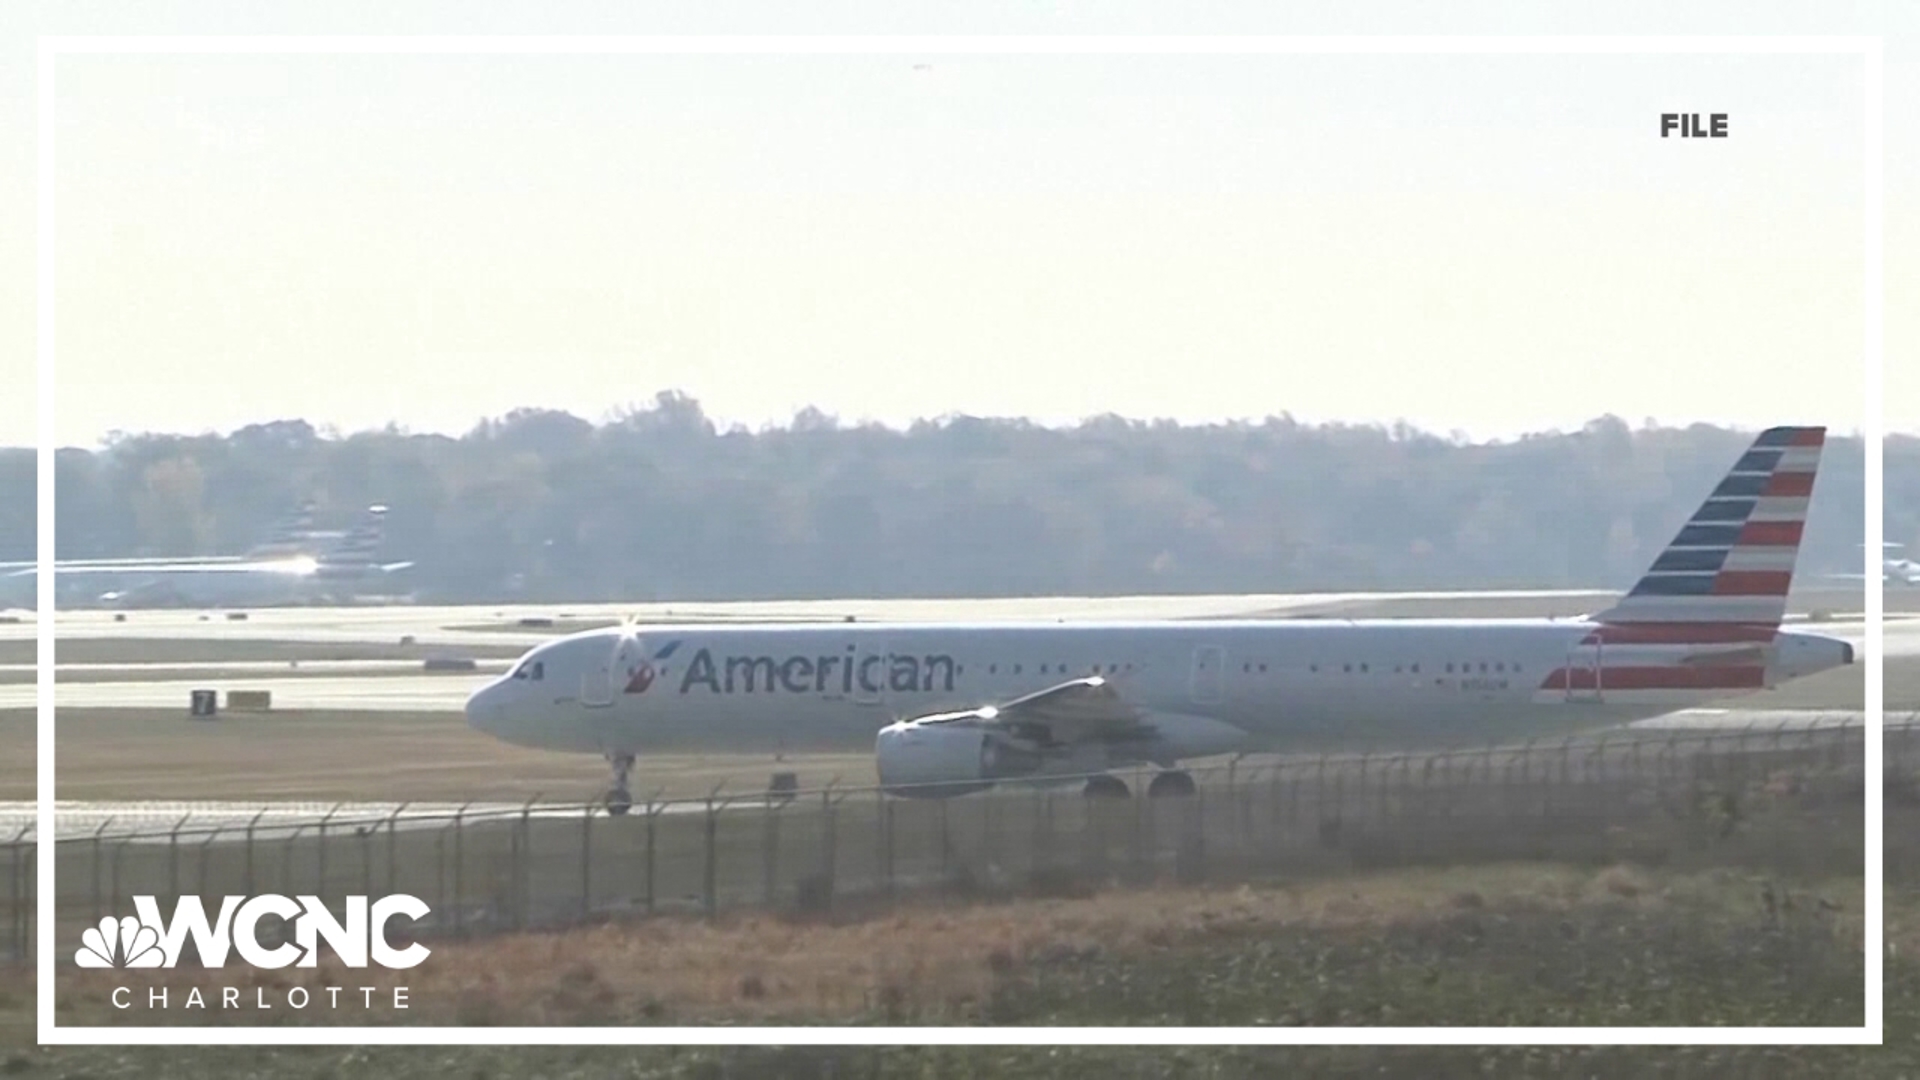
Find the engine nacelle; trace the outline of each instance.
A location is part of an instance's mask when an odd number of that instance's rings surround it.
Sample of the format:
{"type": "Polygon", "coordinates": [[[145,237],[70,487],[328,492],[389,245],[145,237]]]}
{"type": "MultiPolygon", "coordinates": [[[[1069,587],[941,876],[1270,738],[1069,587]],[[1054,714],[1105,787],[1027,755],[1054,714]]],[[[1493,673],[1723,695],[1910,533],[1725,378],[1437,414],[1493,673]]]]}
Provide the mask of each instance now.
{"type": "Polygon", "coordinates": [[[1033,774],[1043,762],[1041,754],[1015,746],[1002,734],[963,721],[937,719],[902,721],[881,729],[876,739],[876,765],[882,789],[902,797],[949,798],[990,788],[996,781],[1033,774]]]}

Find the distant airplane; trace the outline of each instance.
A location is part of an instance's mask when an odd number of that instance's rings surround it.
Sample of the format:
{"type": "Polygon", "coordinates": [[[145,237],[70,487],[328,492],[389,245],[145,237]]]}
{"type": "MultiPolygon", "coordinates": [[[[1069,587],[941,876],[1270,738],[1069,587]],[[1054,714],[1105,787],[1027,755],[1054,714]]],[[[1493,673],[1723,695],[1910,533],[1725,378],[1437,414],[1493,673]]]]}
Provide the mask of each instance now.
{"type": "MultiPolygon", "coordinates": [[[[80,567],[111,567],[137,569],[160,566],[171,567],[238,563],[253,560],[305,556],[318,557],[337,544],[348,533],[335,530],[314,530],[312,524],[315,507],[310,500],[284,516],[272,527],[267,540],[255,545],[242,555],[161,557],[126,557],[56,560],[55,571],[80,567]]],[[[38,567],[34,560],[0,561],[0,575],[38,567]]]]}
{"type": "MultiPolygon", "coordinates": [[[[282,522],[271,539],[253,549],[268,555],[182,559],[87,560],[55,563],[55,588],[61,595],[84,589],[86,601],[112,607],[133,608],[179,606],[253,605],[350,598],[389,575],[413,566],[411,562],[377,563],[387,506],[369,506],[360,523],[342,533],[312,530],[310,509],[304,508],[282,522]]],[[[32,595],[37,569],[29,562],[12,571],[0,570],[0,585],[32,595]]]]}
{"type": "Polygon", "coordinates": [[[1158,765],[1147,795],[1181,795],[1195,788],[1181,761],[1299,740],[1366,739],[1374,743],[1484,742],[1494,737],[1528,737],[1648,718],[1853,663],[1850,643],[1781,627],[1824,437],[1820,427],[1778,427],[1761,433],[1629,593],[1601,614],[1571,619],[1298,619],[1097,623],[629,625],[574,634],[542,644],[466,702],[469,725],[503,741],[533,748],[603,754],[613,766],[608,811],[623,814],[632,805],[627,782],[637,754],[692,739],[769,752],[811,739],[873,738],[880,782],[895,794],[945,797],[994,786],[1092,774],[1088,795],[1128,795],[1114,768],[1158,765]]]}
{"type": "MultiPolygon", "coordinates": [[[[1907,587],[1920,586],[1920,562],[1884,553],[1904,550],[1904,544],[1889,541],[1883,543],[1882,584],[1907,587]]],[[[1835,573],[1827,576],[1836,580],[1865,581],[1866,574],[1861,573],[1835,573]]]]}

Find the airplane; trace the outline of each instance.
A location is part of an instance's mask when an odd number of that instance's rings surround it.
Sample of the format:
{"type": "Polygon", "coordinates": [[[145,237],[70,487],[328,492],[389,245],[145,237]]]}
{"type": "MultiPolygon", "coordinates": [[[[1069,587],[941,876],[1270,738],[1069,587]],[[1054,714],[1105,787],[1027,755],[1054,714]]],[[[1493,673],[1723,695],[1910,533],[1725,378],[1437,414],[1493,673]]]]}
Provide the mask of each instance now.
{"type": "Polygon", "coordinates": [[[696,738],[742,750],[783,749],[799,738],[872,739],[882,788],[897,796],[952,797],[1006,783],[1066,783],[1083,776],[1088,796],[1130,796],[1116,769],[1156,765],[1147,796],[1181,796],[1195,788],[1181,761],[1311,740],[1365,739],[1400,747],[1572,732],[1644,719],[1852,664],[1855,650],[1847,641],[1781,628],[1789,587],[1823,444],[1824,427],[1775,427],[1759,435],[1632,589],[1610,608],[1587,617],[1516,619],[1268,619],[1059,623],[856,623],[611,627],[570,634],[532,648],[504,675],[474,692],[464,707],[471,728],[514,745],[604,755],[613,771],[604,806],[616,816],[630,809],[629,776],[639,754],[696,738]]]}
{"type": "MultiPolygon", "coordinates": [[[[55,588],[67,593],[79,588],[109,586],[104,592],[89,595],[93,601],[110,607],[135,608],[219,604],[270,604],[296,600],[331,599],[357,594],[362,587],[413,565],[411,561],[383,563],[373,561],[382,542],[387,506],[369,506],[361,522],[315,553],[261,558],[224,558],[173,560],[123,560],[55,564],[55,588]]],[[[281,551],[290,549],[302,534],[324,541],[327,534],[284,525],[275,539],[262,546],[281,551]]],[[[29,564],[0,579],[0,586],[22,583],[31,591],[37,570],[29,564]]]]}
{"type": "MultiPolygon", "coordinates": [[[[1888,554],[1883,554],[1882,565],[1882,585],[1920,586],[1920,562],[1888,554]]],[[[1827,576],[1837,580],[1865,581],[1866,575],[1862,573],[1835,573],[1827,576]]],[[[1884,553],[1903,550],[1904,544],[1888,541],[1883,543],[1884,553]]]]}
{"type": "MultiPolygon", "coordinates": [[[[79,567],[139,570],[155,567],[179,567],[226,564],[305,556],[318,558],[334,547],[347,536],[347,532],[335,530],[317,530],[311,527],[316,504],[308,500],[281,518],[272,528],[268,538],[239,555],[87,558],[55,561],[55,572],[79,567]]],[[[0,561],[0,574],[10,574],[23,570],[37,570],[37,562],[32,560],[0,561]]]]}

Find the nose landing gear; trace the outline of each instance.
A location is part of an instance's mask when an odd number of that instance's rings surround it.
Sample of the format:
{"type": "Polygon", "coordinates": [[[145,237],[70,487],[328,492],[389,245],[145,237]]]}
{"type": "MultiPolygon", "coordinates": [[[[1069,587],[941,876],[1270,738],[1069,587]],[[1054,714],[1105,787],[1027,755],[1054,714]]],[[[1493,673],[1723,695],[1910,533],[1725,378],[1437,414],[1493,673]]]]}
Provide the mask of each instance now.
{"type": "Polygon", "coordinates": [[[604,804],[610,816],[621,816],[627,814],[631,808],[632,801],[628,786],[629,776],[635,759],[633,754],[617,754],[608,756],[612,769],[612,783],[604,798],[604,804]]]}

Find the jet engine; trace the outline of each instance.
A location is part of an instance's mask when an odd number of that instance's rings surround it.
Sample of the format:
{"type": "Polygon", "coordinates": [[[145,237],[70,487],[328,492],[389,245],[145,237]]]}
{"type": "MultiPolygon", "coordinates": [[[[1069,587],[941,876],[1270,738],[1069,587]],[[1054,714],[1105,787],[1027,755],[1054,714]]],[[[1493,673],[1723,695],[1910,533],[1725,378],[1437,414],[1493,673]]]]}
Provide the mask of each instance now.
{"type": "Polygon", "coordinates": [[[876,762],[881,786],[890,793],[903,797],[948,798],[985,789],[1002,780],[1038,773],[1045,758],[1038,750],[1022,747],[1006,735],[957,718],[941,717],[895,723],[881,730],[876,738],[876,762]]]}

